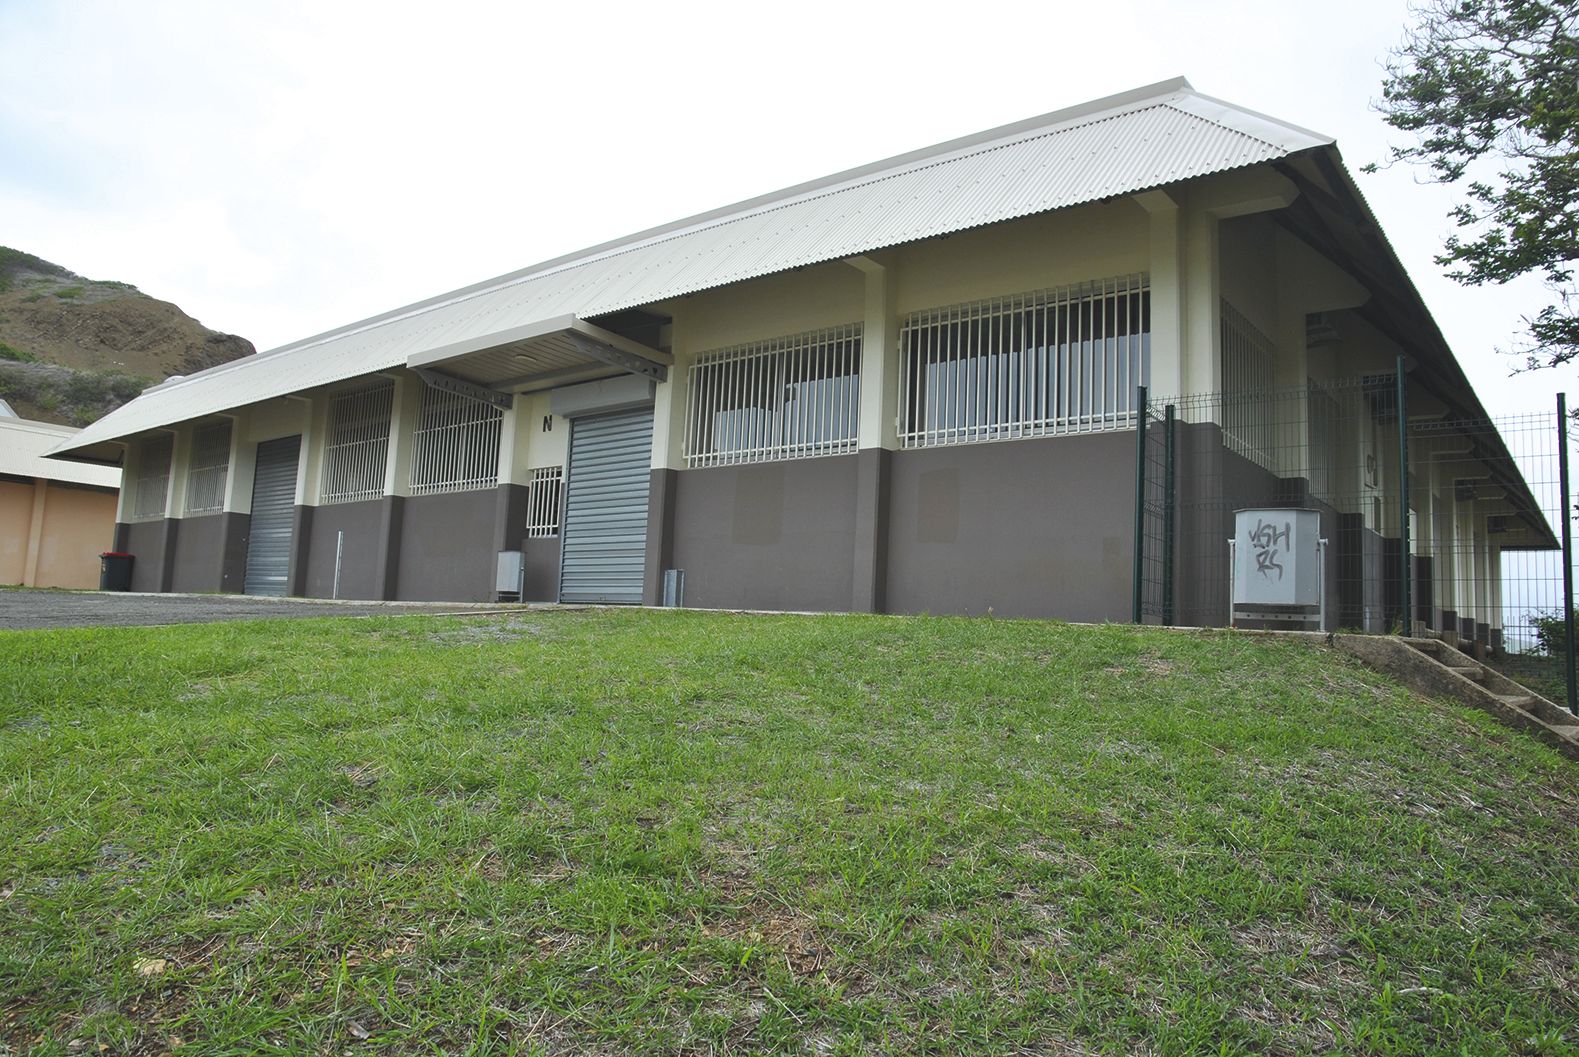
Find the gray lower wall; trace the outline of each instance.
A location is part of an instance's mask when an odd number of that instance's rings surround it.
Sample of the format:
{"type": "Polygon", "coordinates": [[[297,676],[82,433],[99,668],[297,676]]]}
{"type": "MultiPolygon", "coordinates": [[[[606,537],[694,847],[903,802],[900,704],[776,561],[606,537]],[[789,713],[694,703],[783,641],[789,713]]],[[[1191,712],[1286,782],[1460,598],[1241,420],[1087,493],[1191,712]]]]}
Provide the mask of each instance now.
{"type": "Polygon", "coordinates": [[[212,515],[190,516],[182,519],[176,542],[171,588],[175,592],[198,593],[215,593],[223,589],[223,566],[225,545],[224,516],[217,513],[212,515]]]}
{"type": "Polygon", "coordinates": [[[560,537],[556,536],[526,539],[522,545],[525,557],[525,570],[522,601],[541,602],[554,602],[558,600],[558,586],[560,555],[560,537]]]}
{"type": "Polygon", "coordinates": [[[165,536],[164,520],[123,523],[124,539],[121,549],[134,556],[132,575],[131,590],[138,592],[157,592],[162,589],[163,551],[165,536]]]}
{"type": "Polygon", "coordinates": [[[1096,621],[1128,619],[1132,571],[1135,435],[1131,432],[973,444],[893,453],[888,544],[887,609],[892,612],[970,613],[1096,621]]]}
{"type": "Polygon", "coordinates": [[[375,499],[363,501],[315,507],[307,528],[308,536],[304,592],[308,597],[333,598],[335,557],[338,533],[345,532],[341,560],[341,573],[339,597],[351,599],[379,599],[381,586],[378,563],[379,536],[382,523],[384,500],[375,499]]]}
{"type": "Polygon", "coordinates": [[[397,598],[408,600],[487,601],[494,600],[495,544],[499,497],[497,489],[491,489],[406,498],[399,542],[396,587],[397,598]]]}
{"type": "Polygon", "coordinates": [[[847,455],[738,466],[679,471],[674,484],[672,567],[685,570],[685,603],[691,607],[845,611],[851,607],[856,503],[857,455],[847,455]]]}

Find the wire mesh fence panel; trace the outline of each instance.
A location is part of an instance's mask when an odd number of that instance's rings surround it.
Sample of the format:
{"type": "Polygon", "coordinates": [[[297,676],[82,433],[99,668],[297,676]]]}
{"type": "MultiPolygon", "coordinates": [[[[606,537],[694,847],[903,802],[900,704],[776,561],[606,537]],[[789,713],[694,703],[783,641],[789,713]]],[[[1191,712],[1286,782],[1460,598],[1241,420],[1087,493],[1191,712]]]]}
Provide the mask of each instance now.
{"type": "MultiPolygon", "coordinates": [[[[1261,624],[1370,632],[1427,631],[1501,663],[1551,669],[1558,654],[1563,608],[1560,530],[1565,513],[1557,466],[1562,434],[1554,410],[1491,419],[1463,415],[1416,383],[1400,396],[1396,375],[1379,374],[1303,386],[1151,399],[1144,452],[1137,465],[1137,496],[1145,515],[1137,520],[1137,573],[1144,620],[1188,625],[1261,624]],[[1304,520],[1320,538],[1303,540],[1324,607],[1265,607],[1252,616],[1231,609],[1232,545],[1245,525],[1258,524],[1281,546],[1293,546],[1281,534],[1295,509],[1312,511],[1304,520]],[[1254,444],[1246,444],[1247,422],[1254,422],[1254,444]]],[[[1263,569],[1237,564],[1251,576],[1281,575],[1276,559],[1263,569]]]]}
{"type": "Polygon", "coordinates": [[[1137,598],[1141,623],[1168,625],[1175,622],[1173,599],[1173,565],[1174,549],[1172,535],[1175,506],[1170,503],[1174,482],[1172,478],[1175,420],[1166,407],[1148,402],[1140,404],[1146,429],[1137,438],[1137,465],[1140,476],[1136,498],[1139,510],[1135,565],[1138,583],[1137,598]]]}

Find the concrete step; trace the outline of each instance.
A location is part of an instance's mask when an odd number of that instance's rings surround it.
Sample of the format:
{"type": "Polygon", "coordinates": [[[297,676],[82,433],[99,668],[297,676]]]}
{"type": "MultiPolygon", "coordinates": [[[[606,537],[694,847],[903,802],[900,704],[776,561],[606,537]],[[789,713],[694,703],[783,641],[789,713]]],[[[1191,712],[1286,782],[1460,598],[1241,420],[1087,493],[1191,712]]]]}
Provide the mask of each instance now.
{"type": "Polygon", "coordinates": [[[1550,729],[1567,739],[1579,742],[1579,724],[1562,726],[1550,725],[1550,729]]]}
{"type": "Polygon", "coordinates": [[[1513,707],[1518,708],[1524,711],[1531,711],[1535,703],[1535,697],[1527,695],[1516,695],[1495,695],[1503,702],[1513,707]]]}
{"type": "Polygon", "coordinates": [[[1472,681],[1479,682],[1483,681],[1485,676],[1484,670],[1479,666],[1468,667],[1454,666],[1448,666],[1449,670],[1463,677],[1472,681]]]}

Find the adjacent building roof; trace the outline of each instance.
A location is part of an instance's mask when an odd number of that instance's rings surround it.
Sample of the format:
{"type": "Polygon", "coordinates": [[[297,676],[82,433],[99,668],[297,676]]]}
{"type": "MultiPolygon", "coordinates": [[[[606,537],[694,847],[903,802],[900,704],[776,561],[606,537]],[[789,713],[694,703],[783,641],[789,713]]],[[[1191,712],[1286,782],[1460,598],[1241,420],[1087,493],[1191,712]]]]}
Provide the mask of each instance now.
{"type": "Polygon", "coordinates": [[[0,475],[28,478],[35,478],[115,489],[120,487],[121,472],[116,468],[45,458],[47,453],[64,445],[69,446],[79,431],[72,427],[0,415],[0,475]]]}
{"type": "Polygon", "coordinates": [[[1201,94],[1179,78],[945,143],[776,192],[550,261],[193,375],[165,382],[100,420],[56,452],[65,454],[222,410],[378,371],[430,361],[435,350],[485,350],[557,317],[583,319],[769,274],[1266,162],[1332,143],[1332,139],[1201,94]]]}

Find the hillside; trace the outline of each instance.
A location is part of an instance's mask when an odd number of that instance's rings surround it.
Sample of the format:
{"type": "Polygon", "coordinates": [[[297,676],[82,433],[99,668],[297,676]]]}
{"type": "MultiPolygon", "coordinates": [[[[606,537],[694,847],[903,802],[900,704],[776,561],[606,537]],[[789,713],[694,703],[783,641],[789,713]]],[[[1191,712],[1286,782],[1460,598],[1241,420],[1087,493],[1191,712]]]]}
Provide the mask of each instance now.
{"type": "Polygon", "coordinates": [[[128,283],[88,279],[68,269],[19,250],[0,246],[0,395],[25,416],[80,426],[112,410],[148,386],[174,374],[185,374],[251,354],[256,350],[247,339],[209,329],[172,303],[152,298],[128,283]]]}

